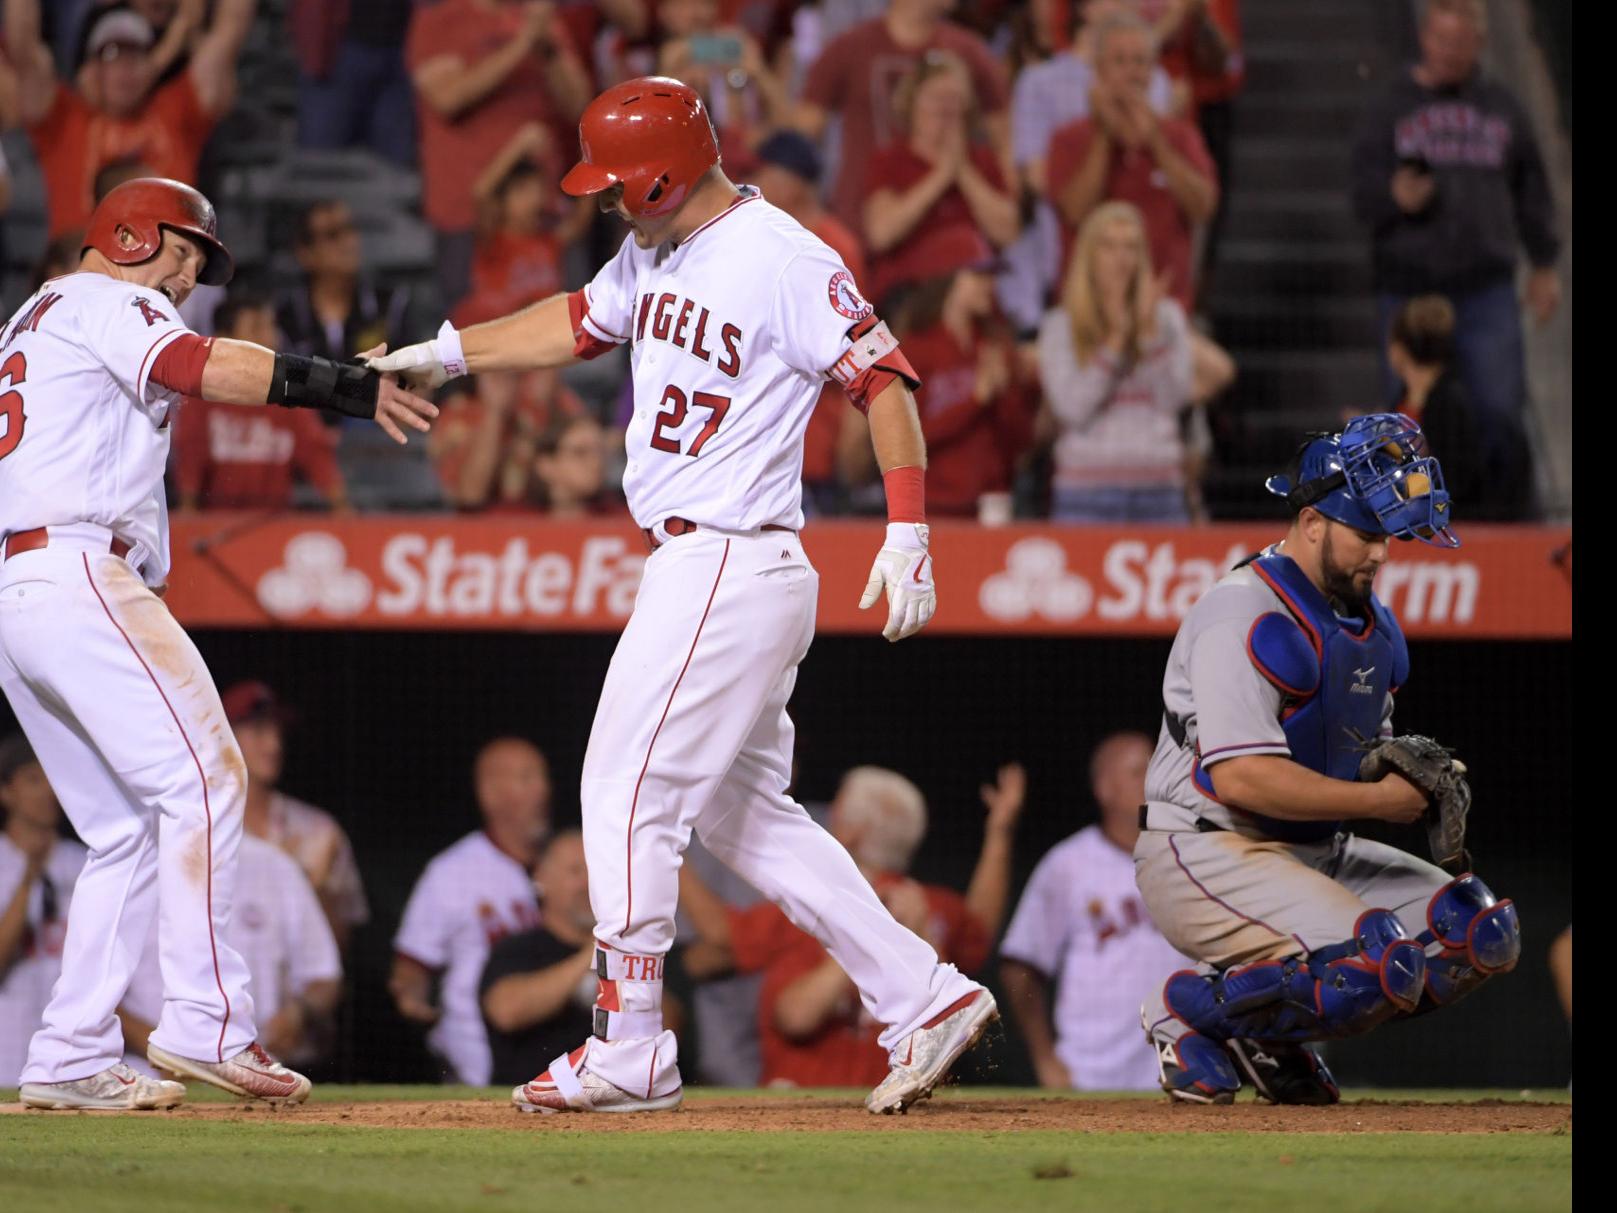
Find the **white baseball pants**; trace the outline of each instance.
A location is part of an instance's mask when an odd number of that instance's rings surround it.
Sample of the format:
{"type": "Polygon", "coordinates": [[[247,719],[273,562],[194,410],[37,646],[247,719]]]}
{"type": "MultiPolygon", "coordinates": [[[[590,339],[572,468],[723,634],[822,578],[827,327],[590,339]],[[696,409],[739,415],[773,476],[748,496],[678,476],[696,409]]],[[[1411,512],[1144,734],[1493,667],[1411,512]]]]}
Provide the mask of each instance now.
{"type": "MultiPolygon", "coordinates": [[[[813,636],[819,577],[791,532],[728,533],[704,529],[665,542],[648,560],[632,614],[610,664],[593,726],[582,777],[583,829],[598,940],[616,952],[661,957],[673,944],[679,868],[693,828],[709,851],[782,908],[792,922],[819,939],[856,984],[871,1015],[886,1026],[880,1042],[888,1048],[976,986],[888,913],[847,852],[788,795],[794,729],[785,707],[813,636]]],[[[653,1021],[629,1019],[641,1028],[622,1035],[645,1039],[653,1021]]],[[[660,1049],[656,1066],[665,1070],[673,1061],[660,1049]]],[[[645,1062],[639,1062],[640,1085],[647,1086],[645,1062]]]]}
{"type": "Polygon", "coordinates": [[[99,526],[50,527],[48,547],[15,555],[0,565],[0,684],[89,856],[73,894],[60,977],[30,1048],[22,1082],[60,1082],[86,1077],[122,1060],[124,1040],[115,1014],[157,918],[165,1004],[151,1041],[176,1054],[205,1061],[223,1061],[252,1043],[256,1035],[246,964],[225,941],[243,820],[246,773],[212,680],[193,642],[129,565],[109,552],[111,534],[99,526]]]}

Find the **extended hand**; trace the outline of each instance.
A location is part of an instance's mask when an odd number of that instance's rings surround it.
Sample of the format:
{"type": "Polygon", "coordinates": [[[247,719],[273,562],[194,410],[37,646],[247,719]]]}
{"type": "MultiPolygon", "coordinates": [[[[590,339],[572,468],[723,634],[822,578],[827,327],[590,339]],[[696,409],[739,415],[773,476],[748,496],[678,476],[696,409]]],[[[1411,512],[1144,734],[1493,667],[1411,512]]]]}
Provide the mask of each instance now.
{"type": "Polygon", "coordinates": [[[459,332],[446,320],[434,339],[404,347],[384,357],[366,357],[370,368],[382,373],[396,375],[412,387],[421,390],[433,390],[449,380],[466,374],[467,370],[459,332]]]}
{"type": "MultiPolygon", "coordinates": [[[[438,416],[439,410],[435,404],[403,388],[394,375],[384,374],[379,386],[375,421],[396,443],[407,443],[407,437],[400,427],[405,425],[422,433],[430,430],[430,422],[438,416]]],[[[386,352],[385,343],[359,355],[362,360],[367,360],[372,369],[381,369],[376,364],[386,352]]]]}
{"type": "Polygon", "coordinates": [[[1014,829],[1025,802],[1027,781],[1025,768],[1015,762],[1004,765],[999,769],[997,783],[993,785],[981,785],[980,794],[987,811],[986,825],[989,830],[1009,831],[1014,829]]]}
{"type": "Polygon", "coordinates": [[[882,633],[891,643],[919,632],[931,618],[936,608],[936,595],[929,549],[929,528],[924,524],[888,523],[886,539],[876,558],[859,605],[861,610],[874,606],[885,588],[890,614],[882,633]]]}

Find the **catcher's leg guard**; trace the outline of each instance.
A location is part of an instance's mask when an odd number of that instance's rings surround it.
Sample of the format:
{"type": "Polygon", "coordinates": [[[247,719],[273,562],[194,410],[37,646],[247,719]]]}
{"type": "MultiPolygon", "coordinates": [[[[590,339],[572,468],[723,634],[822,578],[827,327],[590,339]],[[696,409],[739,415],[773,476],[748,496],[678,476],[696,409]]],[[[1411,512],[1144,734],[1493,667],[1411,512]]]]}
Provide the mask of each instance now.
{"type": "Polygon", "coordinates": [[[1231,1104],[1241,1086],[1241,1080],[1224,1048],[1216,1041],[1195,1031],[1187,1031],[1171,1021],[1154,1025],[1148,1022],[1146,1010],[1142,1007],[1142,1026],[1157,1057],[1160,1085],[1176,1101],[1210,1104],[1231,1104]]]}
{"type": "Polygon", "coordinates": [[[1424,946],[1437,945],[1439,950],[1426,958],[1425,991],[1432,1005],[1447,1005],[1466,995],[1493,974],[1514,969],[1521,949],[1520,928],[1513,901],[1498,899],[1482,881],[1469,872],[1440,887],[1426,908],[1428,928],[1416,938],[1424,946]]]}
{"type": "Polygon", "coordinates": [[[1171,976],[1163,994],[1169,1010],[1198,1032],[1220,1041],[1243,1037],[1266,1042],[1296,1042],[1361,1034],[1398,1013],[1412,1011],[1420,1000],[1425,974],[1425,954],[1390,911],[1377,909],[1360,915],[1352,939],[1299,957],[1235,967],[1211,978],[1186,970],[1171,976]]]}

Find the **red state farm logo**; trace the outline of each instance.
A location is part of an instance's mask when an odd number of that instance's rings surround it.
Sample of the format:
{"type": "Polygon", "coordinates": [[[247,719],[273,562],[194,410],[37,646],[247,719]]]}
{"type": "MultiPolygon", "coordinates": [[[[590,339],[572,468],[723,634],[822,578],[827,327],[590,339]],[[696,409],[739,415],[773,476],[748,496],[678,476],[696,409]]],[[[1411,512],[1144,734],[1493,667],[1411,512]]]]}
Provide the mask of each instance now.
{"type": "Polygon", "coordinates": [[[373,595],[372,583],[364,573],[347,567],[347,550],[338,536],[323,532],[304,532],[290,539],[285,548],[282,566],[270,569],[259,580],[256,590],[259,601],[273,616],[284,617],[301,615],[316,609],[329,616],[348,617],[358,614],[370,605],[373,595]]]}
{"type": "Polygon", "coordinates": [[[833,308],[840,314],[852,320],[862,320],[873,312],[873,306],[861,296],[854,284],[851,274],[845,270],[838,270],[831,278],[828,285],[828,295],[833,308]]]}

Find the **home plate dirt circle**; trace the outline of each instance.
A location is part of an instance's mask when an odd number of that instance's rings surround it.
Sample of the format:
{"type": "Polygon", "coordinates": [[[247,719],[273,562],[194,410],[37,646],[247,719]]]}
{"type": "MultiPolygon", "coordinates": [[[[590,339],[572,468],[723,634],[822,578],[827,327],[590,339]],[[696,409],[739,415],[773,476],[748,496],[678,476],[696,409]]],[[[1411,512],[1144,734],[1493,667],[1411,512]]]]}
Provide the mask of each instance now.
{"type": "Polygon", "coordinates": [[[1380,1099],[1351,1102],[1329,1107],[1277,1107],[1251,1102],[1221,1108],[1184,1105],[1156,1099],[952,1099],[921,1104],[906,1115],[873,1116],[847,1100],[724,1098],[690,1100],[677,1112],[633,1115],[523,1114],[499,1100],[315,1103],[284,1109],[264,1104],[198,1104],[152,1115],[214,1121],[294,1119],[300,1123],[360,1127],[447,1129],[500,1129],[525,1132],[663,1132],[706,1131],[802,1132],[873,1131],[877,1132],[1050,1130],[1100,1133],[1251,1132],[1339,1134],[1356,1133],[1569,1133],[1573,1113],[1570,1104],[1498,1100],[1440,1103],[1380,1099]]]}

